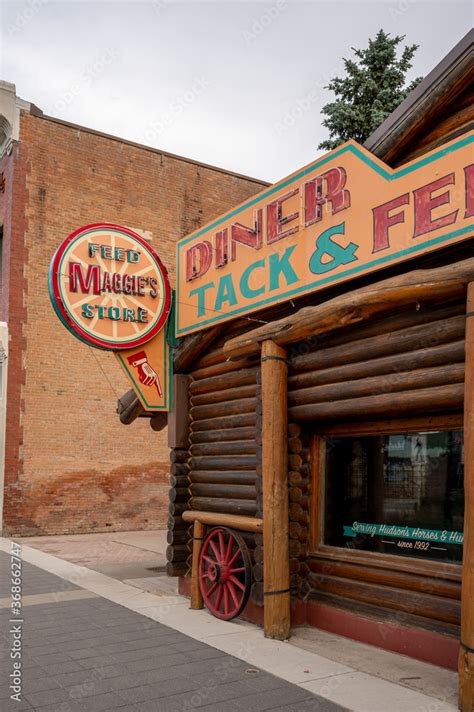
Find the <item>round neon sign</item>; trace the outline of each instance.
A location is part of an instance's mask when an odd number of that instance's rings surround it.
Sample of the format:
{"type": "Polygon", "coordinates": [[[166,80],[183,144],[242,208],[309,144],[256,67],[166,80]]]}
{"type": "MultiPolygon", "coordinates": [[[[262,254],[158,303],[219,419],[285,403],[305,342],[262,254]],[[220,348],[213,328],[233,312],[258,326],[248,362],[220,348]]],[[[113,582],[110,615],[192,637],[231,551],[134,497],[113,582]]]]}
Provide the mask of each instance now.
{"type": "Polygon", "coordinates": [[[147,342],[161,330],[167,319],[171,305],[171,290],[166,270],[157,254],[146,241],[130,229],[117,225],[104,223],[88,225],[77,230],[62,242],[53,256],[49,271],[49,290],[52,303],[58,316],[67,329],[82,341],[97,348],[116,351],[135,347],[147,342]]]}

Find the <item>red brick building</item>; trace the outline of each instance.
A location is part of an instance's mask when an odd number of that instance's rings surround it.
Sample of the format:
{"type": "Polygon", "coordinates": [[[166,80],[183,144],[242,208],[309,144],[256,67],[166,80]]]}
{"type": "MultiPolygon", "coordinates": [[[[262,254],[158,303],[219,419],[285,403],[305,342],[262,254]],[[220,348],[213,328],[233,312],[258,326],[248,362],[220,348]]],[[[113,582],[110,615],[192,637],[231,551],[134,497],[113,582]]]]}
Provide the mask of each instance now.
{"type": "Polygon", "coordinates": [[[110,353],[98,351],[74,339],[57,320],[49,300],[47,278],[49,262],[60,241],[79,226],[99,222],[117,223],[130,227],[148,239],[160,255],[174,284],[175,241],[254,193],[265,183],[52,118],[16,96],[14,85],[2,82],[0,86],[0,221],[2,240],[0,322],[5,322],[0,335],[0,351],[3,355],[0,406],[4,406],[5,448],[0,427],[0,479],[3,471],[3,531],[7,534],[51,534],[161,527],[166,525],[169,459],[165,431],[152,435],[147,418],[138,419],[125,431],[115,412],[116,401],[129,386],[110,353]]]}

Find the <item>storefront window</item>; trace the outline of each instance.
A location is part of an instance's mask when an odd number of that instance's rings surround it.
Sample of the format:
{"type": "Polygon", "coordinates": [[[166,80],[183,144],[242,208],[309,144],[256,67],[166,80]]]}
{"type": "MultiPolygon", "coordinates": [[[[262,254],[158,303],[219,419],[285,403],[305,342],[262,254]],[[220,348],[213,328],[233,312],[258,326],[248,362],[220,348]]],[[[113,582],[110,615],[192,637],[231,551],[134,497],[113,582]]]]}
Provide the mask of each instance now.
{"type": "Polygon", "coordinates": [[[326,438],[325,447],[325,503],[324,544],[367,551],[420,557],[461,563],[462,555],[464,501],[463,486],[464,454],[462,431],[433,431],[371,436],[326,438]]]}

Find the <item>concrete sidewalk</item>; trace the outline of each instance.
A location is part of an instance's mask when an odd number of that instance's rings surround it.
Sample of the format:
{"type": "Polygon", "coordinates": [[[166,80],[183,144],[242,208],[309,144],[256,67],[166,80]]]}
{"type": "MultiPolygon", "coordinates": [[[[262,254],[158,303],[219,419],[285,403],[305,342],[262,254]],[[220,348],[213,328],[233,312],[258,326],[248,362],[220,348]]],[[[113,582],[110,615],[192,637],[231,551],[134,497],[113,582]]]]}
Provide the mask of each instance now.
{"type": "MultiPolygon", "coordinates": [[[[281,643],[265,639],[259,628],[239,620],[226,623],[210,616],[207,611],[190,611],[188,602],[175,593],[175,581],[164,576],[159,566],[165,546],[164,534],[141,532],[70,537],[39,537],[28,540],[31,545],[42,547],[39,551],[24,545],[27,540],[23,538],[23,559],[145,617],[165,624],[196,641],[233,656],[252,668],[258,668],[298,687],[303,691],[318,694],[324,701],[315,699],[320,706],[314,709],[324,710],[326,702],[332,702],[355,712],[440,712],[456,711],[456,677],[455,673],[313,629],[295,629],[291,643],[281,643]],[[104,568],[108,571],[114,566],[115,580],[100,573],[104,568]],[[72,563],[86,559],[91,569],[72,563]],[[132,547],[129,552],[117,552],[116,546],[132,547]],[[52,556],[49,551],[62,554],[68,561],[52,556]],[[130,566],[134,566],[136,578],[129,578],[130,566]]],[[[3,539],[0,548],[9,552],[10,542],[3,539]]],[[[254,709],[274,709],[270,706],[254,709]]],[[[297,705],[294,709],[307,709],[297,705]]],[[[218,706],[215,711],[227,708],[218,706]]]]}
{"type": "Polygon", "coordinates": [[[9,605],[10,556],[2,552],[0,558],[2,580],[0,619],[2,623],[2,645],[0,705],[3,712],[14,710],[37,710],[41,712],[99,712],[109,710],[124,712],[180,712],[197,709],[207,712],[235,712],[269,710],[284,712],[342,712],[343,708],[321,699],[304,689],[258,669],[251,668],[244,661],[197,641],[150,618],[81,588],[28,563],[22,564],[23,596],[21,617],[13,617],[9,605]],[[13,665],[10,649],[21,652],[21,681],[16,690],[9,687],[13,665]],[[16,645],[12,633],[21,629],[21,645],[16,645]],[[11,695],[16,693],[19,700],[12,700],[11,695]]]}

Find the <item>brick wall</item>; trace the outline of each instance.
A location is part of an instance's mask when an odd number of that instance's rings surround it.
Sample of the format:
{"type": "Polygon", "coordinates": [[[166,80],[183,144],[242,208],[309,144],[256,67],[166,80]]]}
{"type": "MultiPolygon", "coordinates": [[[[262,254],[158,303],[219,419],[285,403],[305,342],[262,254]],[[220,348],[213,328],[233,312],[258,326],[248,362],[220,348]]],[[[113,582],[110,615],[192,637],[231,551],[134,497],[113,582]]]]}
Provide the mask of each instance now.
{"type": "Polygon", "coordinates": [[[4,512],[4,533],[29,534],[73,533],[161,527],[166,524],[168,504],[168,452],[165,433],[152,431],[146,418],[127,426],[121,425],[115,413],[116,400],[129,386],[112,356],[82,344],[63,328],[53,311],[48,296],[47,275],[50,258],[61,240],[78,227],[93,222],[113,222],[152,233],[152,244],[160,254],[174,284],[175,240],[260,190],[263,184],[36,116],[22,114],[20,143],[5,161],[14,165],[13,179],[7,179],[7,192],[13,187],[13,209],[9,211],[4,199],[5,236],[3,249],[9,293],[3,292],[2,319],[8,319],[12,335],[9,365],[6,481],[4,512]]]}
{"type": "Polygon", "coordinates": [[[0,202],[0,220],[3,226],[2,255],[2,286],[0,298],[0,320],[8,322],[10,343],[7,365],[9,377],[7,395],[7,414],[5,438],[4,501],[4,511],[8,502],[10,516],[14,519],[18,516],[21,506],[21,486],[19,481],[22,464],[23,447],[22,430],[22,413],[24,409],[24,392],[25,380],[24,357],[26,350],[26,313],[27,286],[24,267],[27,261],[28,251],[26,241],[27,226],[26,211],[28,196],[26,184],[30,166],[28,158],[28,150],[26,145],[20,153],[19,145],[14,145],[11,155],[4,157],[0,164],[0,171],[4,173],[6,187],[0,202]]]}

